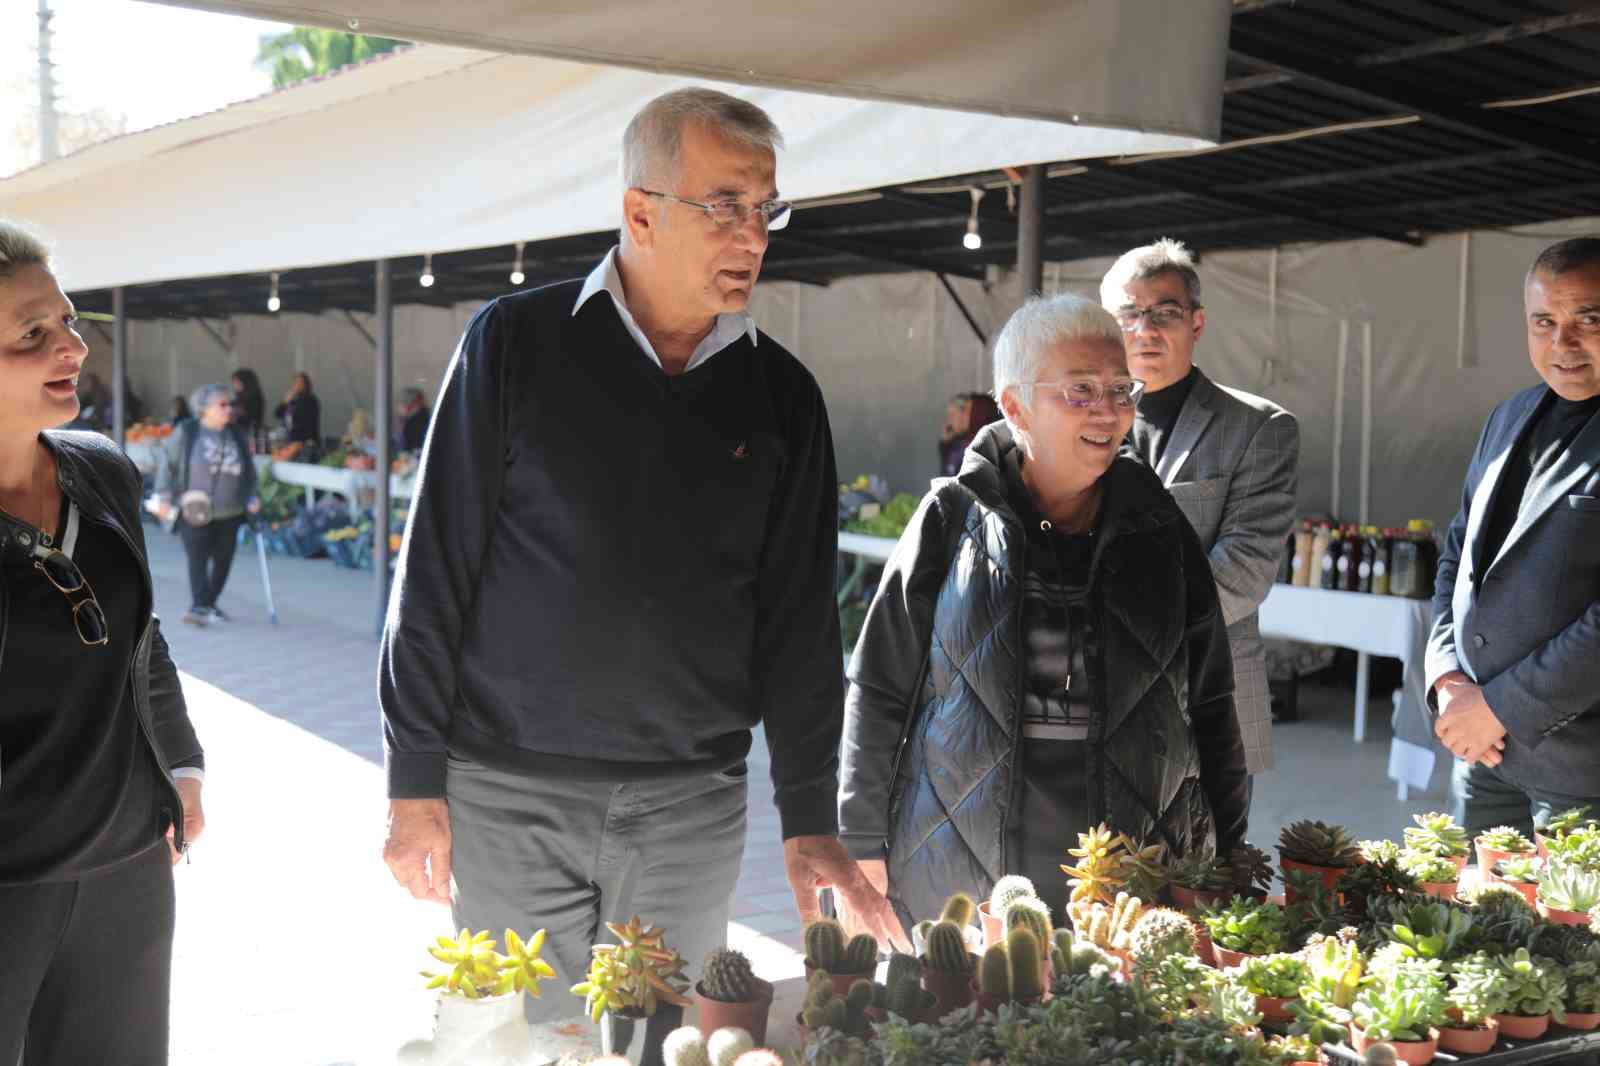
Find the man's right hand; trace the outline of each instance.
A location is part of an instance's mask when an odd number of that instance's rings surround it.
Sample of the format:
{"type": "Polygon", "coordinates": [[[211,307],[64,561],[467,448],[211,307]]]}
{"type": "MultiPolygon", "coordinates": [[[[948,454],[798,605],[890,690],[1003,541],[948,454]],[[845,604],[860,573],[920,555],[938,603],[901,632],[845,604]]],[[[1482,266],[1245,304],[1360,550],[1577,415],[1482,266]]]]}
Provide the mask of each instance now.
{"type": "Polygon", "coordinates": [[[388,833],[384,848],[384,859],[396,880],[416,898],[451,904],[451,837],[446,800],[439,799],[399,799],[390,801],[388,833]]]}

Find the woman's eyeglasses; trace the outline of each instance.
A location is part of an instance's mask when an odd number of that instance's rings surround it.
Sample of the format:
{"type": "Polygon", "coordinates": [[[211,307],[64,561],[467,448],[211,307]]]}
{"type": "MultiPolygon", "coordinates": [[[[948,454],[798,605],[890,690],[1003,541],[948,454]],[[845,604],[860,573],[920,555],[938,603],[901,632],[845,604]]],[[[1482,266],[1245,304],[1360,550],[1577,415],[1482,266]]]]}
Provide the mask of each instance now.
{"type": "Polygon", "coordinates": [[[105,615],[85,577],[69,556],[59,550],[40,548],[34,557],[34,565],[56,589],[66,596],[72,608],[72,616],[80,638],[86,646],[107,645],[109,637],[105,615]]]}
{"type": "Polygon", "coordinates": [[[1068,381],[1047,381],[1029,382],[1024,384],[1057,390],[1068,406],[1079,409],[1096,407],[1105,399],[1109,398],[1114,408],[1136,408],[1145,390],[1145,382],[1137,379],[1123,379],[1106,384],[1090,379],[1068,381]]]}

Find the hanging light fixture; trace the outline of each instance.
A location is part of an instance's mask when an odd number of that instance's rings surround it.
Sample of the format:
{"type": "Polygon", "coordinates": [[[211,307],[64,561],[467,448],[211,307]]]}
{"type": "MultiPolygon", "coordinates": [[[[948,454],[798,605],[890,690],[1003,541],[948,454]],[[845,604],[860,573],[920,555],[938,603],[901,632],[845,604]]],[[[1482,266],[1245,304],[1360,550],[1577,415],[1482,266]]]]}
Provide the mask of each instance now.
{"type": "Polygon", "coordinates": [[[272,313],[277,313],[281,307],[281,302],[279,292],[279,273],[273,271],[270,275],[270,288],[267,303],[267,310],[272,313]]]}
{"type": "Polygon", "coordinates": [[[978,225],[978,216],[979,206],[984,194],[983,188],[975,187],[969,187],[969,192],[971,199],[971,208],[963,241],[964,249],[975,251],[982,247],[982,239],[978,225]]]}
{"type": "Polygon", "coordinates": [[[431,253],[425,254],[422,272],[419,278],[419,285],[424,288],[429,288],[433,286],[435,279],[432,268],[432,258],[431,253]]]}
{"type": "Polygon", "coordinates": [[[511,284],[520,286],[524,283],[525,277],[523,260],[524,242],[518,241],[515,245],[515,262],[509,278],[511,284]]]}

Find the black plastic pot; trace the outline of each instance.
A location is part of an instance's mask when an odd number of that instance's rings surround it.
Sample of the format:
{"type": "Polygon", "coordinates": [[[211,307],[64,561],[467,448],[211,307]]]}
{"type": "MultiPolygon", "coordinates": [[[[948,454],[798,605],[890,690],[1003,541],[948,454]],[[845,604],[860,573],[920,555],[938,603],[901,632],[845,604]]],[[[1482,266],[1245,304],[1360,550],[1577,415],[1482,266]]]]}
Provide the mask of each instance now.
{"type": "Polygon", "coordinates": [[[667,1036],[682,1025],[683,1009],[675,1004],[659,1004],[655,1013],[646,1018],[626,1013],[604,1013],[600,1021],[602,1054],[623,1056],[636,1066],[665,1066],[662,1051],[663,1044],[667,1036]]]}

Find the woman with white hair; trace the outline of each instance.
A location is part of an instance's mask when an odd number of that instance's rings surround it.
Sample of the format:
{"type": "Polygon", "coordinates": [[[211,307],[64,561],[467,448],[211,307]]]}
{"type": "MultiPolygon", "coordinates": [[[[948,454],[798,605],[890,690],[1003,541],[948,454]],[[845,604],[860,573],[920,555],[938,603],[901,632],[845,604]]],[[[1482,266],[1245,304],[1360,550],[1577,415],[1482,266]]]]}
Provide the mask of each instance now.
{"type": "Polygon", "coordinates": [[[247,437],[234,418],[233,390],[226,384],[217,383],[200,386],[191,394],[190,406],[195,416],[176,427],[157,471],[155,489],[164,522],[176,518],[175,531],[181,536],[187,562],[192,604],[181,620],[196,627],[229,618],[216,604],[229,575],[241,526],[247,513],[257,513],[260,505],[257,496],[257,476],[247,437]]]}
{"type": "Polygon", "coordinates": [[[971,442],[957,478],[936,480],[888,562],[850,665],[839,806],[841,837],[866,874],[909,920],[931,917],[954,890],[985,894],[1003,874],[1028,875],[1059,918],[1067,898],[1062,865],[1080,833],[1103,821],[1143,844],[1164,844],[1170,856],[1204,855],[1242,843],[1247,815],[1244,753],[1233,711],[1230,651],[1206,554],[1176,504],[1147,467],[1117,453],[1132,423],[1143,384],[1130,376],[1120,330],[1111,315],[1087,299],[1064,295],[1030,301],[1012,317],[995,343],[995,389],[1004,417],[971,442]]]}
{"type": "Polygon", "coordinates": [[[152,586],[139,514],[140,474],[118,447],[100,433],[57,430],[79,414],[79,374],[88,356],[72,304],[56,282],[45,246],[30,233],[0,220],[0,952],[0,1063],[113,1063],[148,1066],[167,1062],[169,986],[174,916],[173,862],[202,829],[201,785],[203,760],[175,669],[152,611],[152,586]]]}

